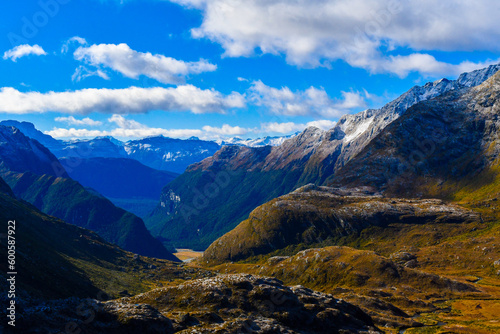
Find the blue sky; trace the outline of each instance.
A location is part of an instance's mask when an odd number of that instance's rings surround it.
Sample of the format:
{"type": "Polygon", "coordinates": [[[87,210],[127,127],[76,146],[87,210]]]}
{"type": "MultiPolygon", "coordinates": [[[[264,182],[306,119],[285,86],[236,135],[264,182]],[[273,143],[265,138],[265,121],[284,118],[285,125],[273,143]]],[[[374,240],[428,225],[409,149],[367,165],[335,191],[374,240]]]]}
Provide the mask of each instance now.
{"type": "Polygon", "coordinates": [[[500,62],[499,33],[496,22],[500,14],[498,1],[466,1],[394,0],[314,0],[253,0],[127,0],[49,0],[33,1],[21,0],[0,2],[0,119],[14,119],[33,122],[39,129],[59,138],[92,137],[100,135],[112,135],[121,139],[158,135],[185,138],[193,135],[208,139],[233,136],[248,137],[286,134],[301,130],[310,124],[329,129],[341,115],[383,105],[415,85],[446,77],[453,79],[461,73],[500,62]]]}

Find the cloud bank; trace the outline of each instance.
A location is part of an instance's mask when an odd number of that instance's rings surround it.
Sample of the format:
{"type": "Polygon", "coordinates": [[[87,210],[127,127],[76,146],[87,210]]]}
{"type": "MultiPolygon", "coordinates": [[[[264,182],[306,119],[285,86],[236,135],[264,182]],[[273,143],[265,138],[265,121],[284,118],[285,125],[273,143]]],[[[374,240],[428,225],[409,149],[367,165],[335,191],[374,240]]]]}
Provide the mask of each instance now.
{"type": "MultiPolygon", "coordinates": [[[[222,136],[227,136],[244,135],[254,130],[248,129],[237,126],[232,126],[225,124],[220,127],[208,126],[203,126],[202,129],[174,129],[152,128],[131,119],[126,118],[122,115],[114,114],[107,121],[114,124],[118,127],[111,130],[101,130],[81,129],[71,128],[67,129],[63,128],[54,128],[50,131],[45,131],[45,133],[55,138],[92,138],[100,136],[110,136],[122,138],[142,138],[152,136],[158,136],[162,135],[167,137],[180,138],[185,138],[193,136],[197,136],[206,139],[218,138],[222,136]]],[[[83,125],[81,121],[89,123],[96,122],[87,118],[79,121],[73,122],[74,125],[83,125]]],[[[72,117],[69,117],[70,121],[73,121],[72,117]]]]}
{"type": "Polygon", "coordinates": [[[164,88],[160,87],[150,88],[133,87],[122,89],[86,89],[64,92],[49,92],[45,93],[35,92],[21,92],[11,87],[0,88],[0,112],[15,114],[40,113],[54,111],[70,114],[79,114],[84,115],[93,112],[97,112],[114,114],[145,113],[152,110],[175,111],[189,111],[195,114],[212,113],[223,113],[230,109],[246,107],[244,96],[235,92],[225,95],[212,89],[203,90],[191,85],[183,85],[172,88],[164,88]]]}
{"type": "Polygon", "coordinates": [[[250,56],[256,53],[285,55],[288,63],[304,67],[328,66],[330,61],[343,60],[352,66],[362,68],[374,73],[392,73],[402,77],[411,72],[419,72],[425,76],[457,75],[464,71],[480,68],[500,60],[493,60],[481,63],[466,62],[458,64],[445,63],[424,52],[429,50],[446,51],[500,51],[500,30],[496,28],[500,13],[500,4],[497,0],[467,1],[443,0],[438,2],[431,0],[296,0],[292,1],[286,0],[170,0],[183,6],[202,10],[203,20],[201,25],[191,31],[193,38],[206,38],[221,45],[225,51],[225,56],[232,57],[250,56]],[[398,48],[409,49],[412,54],[398,54],[393,52],[398,48]]]}

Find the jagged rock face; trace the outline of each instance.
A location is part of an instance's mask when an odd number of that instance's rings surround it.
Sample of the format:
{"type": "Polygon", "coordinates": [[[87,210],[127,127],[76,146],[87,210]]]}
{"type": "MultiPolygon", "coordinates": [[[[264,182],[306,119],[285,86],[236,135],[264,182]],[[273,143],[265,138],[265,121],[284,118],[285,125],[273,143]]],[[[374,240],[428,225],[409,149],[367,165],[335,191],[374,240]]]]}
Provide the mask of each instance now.
{"type": "Polygon", "coordinates": [[[13,127],[8,127],[0,125],[0,171],[15,171],[22,172],[30,170],[41,175],[46,174],[56,176],[68,177],[66,172],[57,159],[50,151],[38,142],[25,136],[21,131],[13,127]]]}
{"type": "Polygon", "coordinates": [[[205,251],[202,260],[211,263],[221,263],[227,261],[236,261],[257,255],[267,254],[291,245],[311,245],[330,240],[334,241],[347,236],[356,234],[370,226],[385,227],[392,223],[405,224],[447,223],[452,224],[479,221],[479,215],[455,205],[450,205],[438,200],[411,200],[384,198],[379,195],[367,194],[367,189],[358,189],[350,193],[345,190],[310,185],[276,199],[254,210],[248,219],[244,221],[233,230],[217,240],[205,251]]]}
{"type": "MultiPolygon", "coordinates": [[[[167,288],[158,289],[133,297],[102,303],[97,302],[89,303],[89,308],[95,316],[95,320],[87,323],[77,322],[86,333],[193,333],[286,333],[382,333],[374,327],[371,318],[358,308],[344,301],[336,299],[331,295],[316,292],[300,286],[292,287],[284,286],[279,280],[242,274],[217,276],[213,278],[190,281],[181,285],[167,288]]],[[[52,318],[61,320],[75,318],[76,309],[71,307],[71,301],[62,301],[52,309],[52,318]]],[[[53,327],[48,320],[38,319],[38,328],[49,328],[53,327]]],[[[26,314],[27,322],[36,315],[26,314]]]]}
{"type": "Polygon", "coordinates": [[[14,127],[18,129],[26,136],[33,139],[37,140],[41,144],[47,148],[53,153],[61,148],[62,142],[53,138],[50,136],[43,133],[35,128],[34,124],[27,122],[21,122],[13,120],[6,120],[0,122],[0,126],[1,125],[9,127],[14,127]]]}
{"type": "Polygon", "coordinates": [[[411,108],[400,118],[391,124],[343,169],[329,180],[334,185],[350,186],[367,185],[390,194],[410,197],[427,196],[450,196],[467,182],[471,181],[481,172],[487,170],[496,164],[500,150],[498,139],[499,120],[500,72],[481,85],[470,89],[455,90],[431,101],[423,102],[411,108]]]}
{"type": "MultiPolygon", "coordinates": [[[[164,194],[175,193],[181,200],[175,203],[169,203],[168,196],[162,196],[161,205],[147,219],[149,226],[155,226],[153,232],[178,245],[193,247],[202,249],[217,237],[233,228],[249,214],[252,209],[274,198],[285,194],[308,183],[329,184],[338,171],[361,152],[375,138],[397,119],[405,115],[408,109],[416,104],[439,96],[447,92],[462,94],[470,87],[479,84],[500,69],[499,65],[460,76],[459,80],[452,81],[444,79],[418,87],[414,87],[397,99],[378,110],[367,110],[358,114],[343,116],[332,130],[325,131],[315,128],[309,128],[299,135],[287,140],[281,146],[259,148],[237,147],[224,147],[211,157],[189,167],[186,172],[164,189],[164,194]],[[231,177],[229,183],[224,187],[219,187],[215,194],[209,193],[205,194],[204,190],[214,186],[213,177],[221,173],[229,173],[231,177]],[[186,215],[186,212],[195,212],[195,215],[186,215]],[[203,203],[194,209],[197,203],[203,203]]],[[[379,163],[383,166],[388,164],[384,162],[379,163]]],[[[353,177],[360,177],[361,172],[353,177]]]]}

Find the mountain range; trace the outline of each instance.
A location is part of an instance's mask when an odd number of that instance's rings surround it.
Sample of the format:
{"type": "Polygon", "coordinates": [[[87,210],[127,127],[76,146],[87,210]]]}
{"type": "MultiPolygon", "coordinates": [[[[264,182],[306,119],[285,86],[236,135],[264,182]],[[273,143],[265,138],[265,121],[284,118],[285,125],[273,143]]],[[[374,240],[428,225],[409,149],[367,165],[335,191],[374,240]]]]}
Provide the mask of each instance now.
{"type": "MultiPolygon", "coordinates": [[[[430,101],[448,92],[452,94],[461,94],[479,85],[492,76],[500,69],[500,64],[485,69],[463,74],[455,81],[444,79],[414,87],[395,100],[378,110],[371,109],[352,115],[343,116],[333,128],[327,131],[312,127],[278,146],[256,148],[236,146],[224,146],[211,157],[190,166],[186,171],[164,188],[158,207],[145,220],[148,227],[155,235],[159,235],[168,243],[174,243],[178,247],[189,247],[203,250],[218,237],[229,231],[246,218],[255,207],[307,184],[329,185],[339,170],[349,173],[349,169],[343,168],[351,160],[366,148],[369,143],[380,135],[391,124],[420,102],[430,101]]],[[[358,177],[353,174],[353,180],[358,177]]]]}
{"type": "Polygon", "coordinates": [[[267,136],[262,138],[250,139],[252,138],[244,139],[237,137],[233,137],[228,139],[220,140],[215,141],[220,145],[223,146],[233,145],[251,147],[275,146],[279,146],[286,140],[297,136],[301,132],[297,132],[292,134],[284,136],[267,136]]]}
{"type": "Polygon", "coordinates": [[[170,138],[162,136],[151,137],[123,142],[109,136],[99,137],[83,140],[58,140],[36,129],[32,123],[12,120],[0,121],[0,125],[15,127],[28,137],[36,140],[46,147],[59,159],[68,158],[78,158],[82,160],[92,158],[128,158],[136,160],[144,165],[154,169],[168,171],[181,174],[190,164],[198,162],[212,155],[224,145],[233,145],[253,147],[276,146],[297,134],[278,137],[268,137],[246,140],[236,137],[223,140],[210,141],[201,140],[195,136],[185,140],[170,138]]]}
{"type": "MultiPolygon", "coordinates": [[[[369,316],[358,307],[329,295],[302,288],[284,286],[279,280],[248,275],[229,275],[214,277],[212,273],[201,269],[184,268],[172,262],[136,256],[106,242],[93,232],[67,223],[42,213],[28,203],[17,200],[5,182],[0,177],[0,219],[5,230],[12,217],[16,217],[16,242],[23,247],[16,257],[18,271],[24,274],[16,277],[15,309],[23,315],[16,321],[16,332],[31,333],[42,332],[51,333],[70,328],[88,333],[174,333],[186,331],[216,332],[223,323],[226,333],[256,332],[268,326],[273,331],[293,333],[302,331],[307,327],[317,333],[330,333],[336,331],[363,333],[380,333],[369,316]],[[275,312],[269,312],[269,295],[276,296],[285,296],[288,302],[275,304],[275,312]],[[175,280],[184,284],[162,287],[162,282],[175,280]],[[307,306],[311,303],[317,306],[313,309],[307,306]],[[185,301],[194,298],[188,305],[185,301]],[[212,298],[217,294],[222,298],[212,298]],[[130,299],[130,293],[136,295],[130,299]]],[[[8,290],[6,269],[0,273],[2,289],[8,290]]],[[[7,244],[0,243],[1,254],[7,254],[7,244]]],[[[0,299],[3,306],[10,302],[5,293],[0,299]]],[[[12,330],[2,322],[0,326],[1,332],[12,330]]]]}
{"type": "Polygon", "coordinates": [[[145,227],[143,221],[138,217],[115,206],[107,199],[98,193],[87,189],[69,177],[57,158],[37,141],[23,135],[17,128],[0,126],[0,175],[9,185],[16,196],[32,204],[44,213],[57,217],[75,225],[93,230],[106,240],[122,247],[127,250],[144,255],[173,260],[178,260],[162,246],[158,240],[154,239],[145,227]]]}
{"type": "MultiPolygon", "coordinates": [[[[15,301],[20,315],[17,329],[26,333],[56,333],[70,329],[87,333],[494,333],[499,332],[500,290],[499,125],[500,65],[465,74],[453,81],[444,79],[413,88],[384,107],[342,117],[332,130],[309,128],[275,146],[251,144],[258,147],[225,144],[212,155],[189,166],[180,176],[153,168],[122,154],[127,144],[108,137],[63,144],[73,145],[74,157],[59,158],[50,152],[60,145],[23,122],[29,136],[15,126],[0,126],[0,224],[6,231],[8,222],[16,219],[16,261],[19,273],[15,301]],[[159,237],[154,239],[138,216],[117,207],[103,196],[151,199],[160,194],[160,202],[145,223],[159,237]],[[179,262],[164,246],[207,248],[199,258],[187,263],[179,262]],[[109,157],[83,156],[84,151],[117,154],[109,157]]],[[[177,143],[158,137],[136,142],[140,159],[148,160],[156,152],[162,154],[177,143]]],[[[0,273],[0,288],[8,288],[6,261],[0,273]]],[[[7,258],[8,250],[4,234],[0,234],[0,253],[7,258]]],[[[200,150],[198,139],[192,138],[191,149],[200,150]]],[[[9,302],[5,294],[0,297],[2,303],[9,302]]]]}

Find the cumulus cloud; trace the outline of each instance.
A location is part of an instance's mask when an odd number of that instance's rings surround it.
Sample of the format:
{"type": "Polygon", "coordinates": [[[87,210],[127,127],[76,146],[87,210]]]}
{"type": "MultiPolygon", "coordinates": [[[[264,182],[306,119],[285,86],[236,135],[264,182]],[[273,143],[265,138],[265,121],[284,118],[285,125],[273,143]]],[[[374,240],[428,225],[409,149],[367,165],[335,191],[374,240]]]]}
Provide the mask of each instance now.
{"type": "Polygon", "coordinates": [[[47,54],[42,47],[38,45],[34,45],[32,46],[27,44],[23,44],[15,47],[14,48],[9,50],[4,53],[3,58],[5,60],[10,59],[15,62],[20,58],[25,56],[32,55],[36,55],[40,56],[43,55],[47,55],[47,54]]]}
{"type": "Polygon", "coordinates": [[[325,120],[319,120],[306,123],[282,122],[284,123],[275,122],[265,123],[261,124],[261,131],[264,132],[275,133],[286,134],[298,131],[302,131],[308,127],[315,127],[319,128],[323,130],[328,130],[334,127],[336,123],[335,121],[325,120]]]}
{"type": "Polygon", "coordinates": [[[402,76],[414,71],[427,75],[454,75],[466,68],[478,68],[481,64],[465,63],[455,65],[441,62],[422,51],[428,50],[451,51],[484,51],[499,52],[500,30],[496,28],[500,13],[500,4],[497,0],[467,1],[442,0],[438,2],[431,0],[340,0],[336,1],[322,0],[258,0],[254,1],[238,0],[170,0],[183,6],[201,10],[203,15],[202,25],[191,30],[192,36],[196,38],[207,38],[222,45],[228,57],[250,56],[258,52],[272,54],[284,54],[290,64],[309,67],[322,66],[339,59],[348,62],[351,66],[363,68],[375,73],[392,73],[402,76]],[[395,51],[398,47],[413,50],[413,54],[387,56],[383,53],[395,51]]]}
{"type": "Polygon", "coordinates": [[[195,62],[187,62],[162,55],[140,52],[133,50],[126,44],[103,44],[87,46],[80,46],[74,53],[74,58],[96,68],[97,70],[101,71],[105,68],[111,69],[129,78],[137,79],[139,76],[143,75],[166,84],[179,84],[185,82],[185,77],[191,74],[199,74],[205,72],[211,72],[216,70],[217,66],[202,59],[195,62]]]}
{"type": "Polygon", "coordinates": [[[331,118],[339,117],[353,109],[365,107],[367,104],[366,99],[367,93],[351,92],[342,92],[342,99],[331,99],[323,88],[310,87],[304,91],[300,91],[292,92],[288,87],[276,88],[265,85],[262,81],[254,81],[249,91],[249,101],[259,106],[267,107],[273,114],[288,116],[319,116],[331,118]]]}
{"type": "Polygon", "coordinates": [[[89,118],[77,119],[72,116],[68,116],[70,117],[56,117],[55,120],[57,122],[61,122],[69,124],[67,125],[86,126],[98,126],[102,125],[102,122],[93,120],[89,118]]]}
{"type": "Polygon", "coordinates": [[[79,129],[71,128],[67,129],[63,128],[54,128],[50,131],[46,131],[45,133],[55,138],[91,138],[99,136],[110,136],[124,138],[140,138],[152,136],[164,136],[178,138],[185,138],[193,136],[197,136],[206,139],[218,138],[221,136],[243,135],[251,131],[251,129],[245,129],[238,126],[232,126],[225,124],[221,127],[208,126],[203,126],[202,129],[175,129],[153,128],[149,127],[134,120],[125,118],[123,115],[115,114],[108,118],[108,122],[116,124],[117,128],[110,130],[101,130],[79,129]]]}
{"type": "Polygon", "coordinates": [[[150,88],[133,87],[122,89],[84,89],[75,91],[42,93],[38,92],[21,92],[11,87],[0,88],[0,112],[15,114],[38,113],[53,111],[70,114],[88,114],[92,112],[96,112],[116,114],[145,113],[152,110],[175,111],[189,111],[196,114],[208,113],[212,112],[223,113],[229,109],[245,107],[245,99],[241,94],[234,92],[226,96],[212,89],[203,90],[191,85],[183,85],[176,87],[164,88],[160,87],[150,88]]]}

